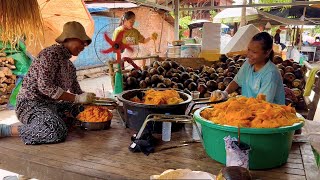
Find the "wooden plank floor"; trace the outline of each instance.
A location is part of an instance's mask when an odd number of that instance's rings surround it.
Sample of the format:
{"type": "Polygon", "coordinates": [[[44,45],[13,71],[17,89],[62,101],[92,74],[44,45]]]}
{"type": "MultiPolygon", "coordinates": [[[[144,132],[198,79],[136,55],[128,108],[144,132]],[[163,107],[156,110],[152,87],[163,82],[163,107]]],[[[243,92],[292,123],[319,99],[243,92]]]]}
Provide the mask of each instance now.
{"type": "MultiPolygon", "coordinates": [[[[111,129],[103,131],[86,131],[74,130],[69,135],[66,142],[57,144],[30,146],[24,145],[21,140],[17,137],[4,138],[0,139],[0,168],[43,180],[56,179],[76,180],[87,179],[149,179],[150,175],[158,174],[168,169],[188,168],[194,170],[206,171],[216,175],[223,166],[223,165],[209,158],[206,154],[200,143],[191,143],[187,146],[159,151],[163,147],[170,146],[181,143],[181,137],[185,140],[190,140],[189,131],[182,131],[177,133],[173,133],[171,142],[158,146],[158,151],[147,156],[142,153],[133,153],[128,150],[130,143],[130,138],[135,132],[129,129],[125,129],[116,115],[112,121],[111,129]]],[[[254,179],[262,179],[319,180],[319,173],[317,169],[310,145],[306,143],[294,143],[288,159],[288,163],[278,168],[260,171],[251,171],[254,179]]]]}

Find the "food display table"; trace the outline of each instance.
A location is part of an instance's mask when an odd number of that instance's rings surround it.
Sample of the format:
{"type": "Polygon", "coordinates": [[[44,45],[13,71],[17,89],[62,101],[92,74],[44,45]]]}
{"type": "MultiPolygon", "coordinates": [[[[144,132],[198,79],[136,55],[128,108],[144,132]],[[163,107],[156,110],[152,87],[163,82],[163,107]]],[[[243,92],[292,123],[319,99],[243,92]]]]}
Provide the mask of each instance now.
{"type": "MultiPolygon", "coordinates": [[[[179,144],[182,145],[181,141],[192,137],[185,135],[190,133],[188,128],[184,131],[177,132],[172,134],[172,141],[156,147],[156,152],[147,156],[142,153],[132,153],[127,149],[131,142],[130,137],[136,132],[129,129],[125,129],[117,113],[114,112],[114,117],[112,121],[110,129],[102,131],[81,131],[76,129],[70,132],[66,142],[57,144],[31,146],[24,145],[18,137],[6,138],[1,138],[0,155],[0,168],[38,179],[57,179],[61,180],[66,179],[75,179],[79,180],[86,179],[149,179],[151,175],[159,174],[167,169],[188,168],[194,170],[205,171],[217,175],[223,165],[211,159],[205,152],[201,143],[197,143],[183,142],[188,145],[178,146],[175,148],[163,148],[179,144]]],[[[267,170],[251,171],[254,179],[315,180],[319,178],[319,174],[312,151],[311,146],[307,143],[293,143],[289,156],[288,162],[283,166],[276,168],[267,170]]]]}

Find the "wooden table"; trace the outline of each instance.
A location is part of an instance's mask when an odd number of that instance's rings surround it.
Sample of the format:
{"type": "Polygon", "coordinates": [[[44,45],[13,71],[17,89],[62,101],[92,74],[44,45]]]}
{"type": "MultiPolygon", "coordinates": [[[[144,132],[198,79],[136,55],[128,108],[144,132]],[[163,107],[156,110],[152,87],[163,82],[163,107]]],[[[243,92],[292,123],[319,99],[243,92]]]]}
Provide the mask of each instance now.
{"type": "MultiPolygon", "coordinates": [[[[159,151],[160,147],[161,148],[182,142],[177,139],[190,140],[189,130],[173,133],[171,142],[157,147],[157,152],[147,156],[142,153],[133,153],[128,150],[130,143],[130,138],[134,131],[124,128],[117,115],[112,121],[111,129],[103,131],[86,131],[74,130],[69,135],[66,142],[57,144],[31,146],[24,145],[18,137],[4,138],[0,139],[0,168],[28,176],[43,180],[56,179],[60,180],[64,179],[68,180],[97,179],[149,179],[150,175],[159,174],[167,169],[188,168],[195,170],[206,171],[216,175],[223,166],[223,165],[213,160],[207,156],[200,143],[191,143],[187,146],[159,151]]],[[[294,143],[288,159],[288,163],[281,167],[268,170],[250,171],[255,179],[267,179],[314,180],[319,179],[319,174],[309,143],[294,143]]]]}

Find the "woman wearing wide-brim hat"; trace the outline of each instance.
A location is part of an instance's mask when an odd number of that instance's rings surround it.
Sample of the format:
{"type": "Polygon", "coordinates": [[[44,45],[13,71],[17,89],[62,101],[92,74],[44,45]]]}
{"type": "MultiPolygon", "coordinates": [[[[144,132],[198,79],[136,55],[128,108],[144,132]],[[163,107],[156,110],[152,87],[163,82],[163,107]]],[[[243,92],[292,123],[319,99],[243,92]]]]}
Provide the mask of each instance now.
{"type": "Polygon", "coordinates": [[[56,38],[56,42],[58,43],[44,49],[40,52],[37,58],[33,61],[27,74],[24,78],[21,89],[17,97],[16,113],[18,118],[24,125],[18,126],[14,126],[0,125],[0,137],[9,136],[14,136],[19,135],[25,144],[57,143],[65,140],[68,132],[69,125],[66,121],[65,112],[71,112],[75,117],[78,112],[77,109],[79,104],[84,104],[91,103],[95,98],[95,94],[83,92],[77,80],[76,69],[70,59],[72,55],[77,57],[82,50],[91,43],[91,38],[87,36],[84,27],[77,21],[68,22],[64,25],[62,34],[56,38]]]}

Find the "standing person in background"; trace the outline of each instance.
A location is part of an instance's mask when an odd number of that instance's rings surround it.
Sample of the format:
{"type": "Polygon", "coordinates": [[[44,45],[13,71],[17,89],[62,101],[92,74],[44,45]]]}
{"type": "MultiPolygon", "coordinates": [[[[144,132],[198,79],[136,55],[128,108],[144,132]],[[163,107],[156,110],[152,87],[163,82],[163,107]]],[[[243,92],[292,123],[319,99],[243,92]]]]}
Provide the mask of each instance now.
{"type": "Polygon", "coordinates": [[[278,28],[274,37],[274,43],[277,44],[281,45],[281,48],[282,50],[285,49],[286,46],[282,43],[281,44],[281,40],[280,36],[281,30],[279,29],[278,28]]]}
{"type": "Polygon", "coordinates": [[[311,46],[320,46],[320,37],[318,36],[316,37],[315,38],[315,42],[311,44],[313,45],[311,46]]]}
{"type": "Polygon", "coordinates": [[[278,28],[274,37],[274,43],[276,44],[280,44],[280,34],[281,30],[279,29],[278,28]]]}
{"type": "MultiPolygon", "coordinates": [[[[153,36],[151,37],[145,38],[138,30],[133,27],[135,22],[136,18],[135,14],[131,11],[126,11],[121,18],[120,24],[119,27],[116,28],[113,34],[113,40],[115,40],[120,31],[125,31],[123,37],[122,42],[129,45],[136,46],[136,47],[140,44],[138,43],[144,43],[142,44],[148,43],[151,39],[155,38],[153,36]]],[[[144,59],[141,66],[145,66],[146,62],[144,59]]],[[[135,51],[138,51],[138,49],[139,48],[134,48],[135,51]]]]}
{"type": "Polygon", "coordinates": [[[212,99],[216,100],[220,100],[227,99],[229,94],[233,93],[235,91],[241,86],[241,93],[243,96],[256,98],[258,94],[262,94],[266,95],[266,100],[271,103],[285,105],[285,95],[283,83],[281,75],[277,67],[272,61],[274,54],[272,47],[273,47],[273,40],[271,35],[266,32],[262,32],[255,35],[251,40],[248,46],[247,58],[246,60],[233,80],[227,87],[224,92],[219,90],[212,92],[212,99]]]}

